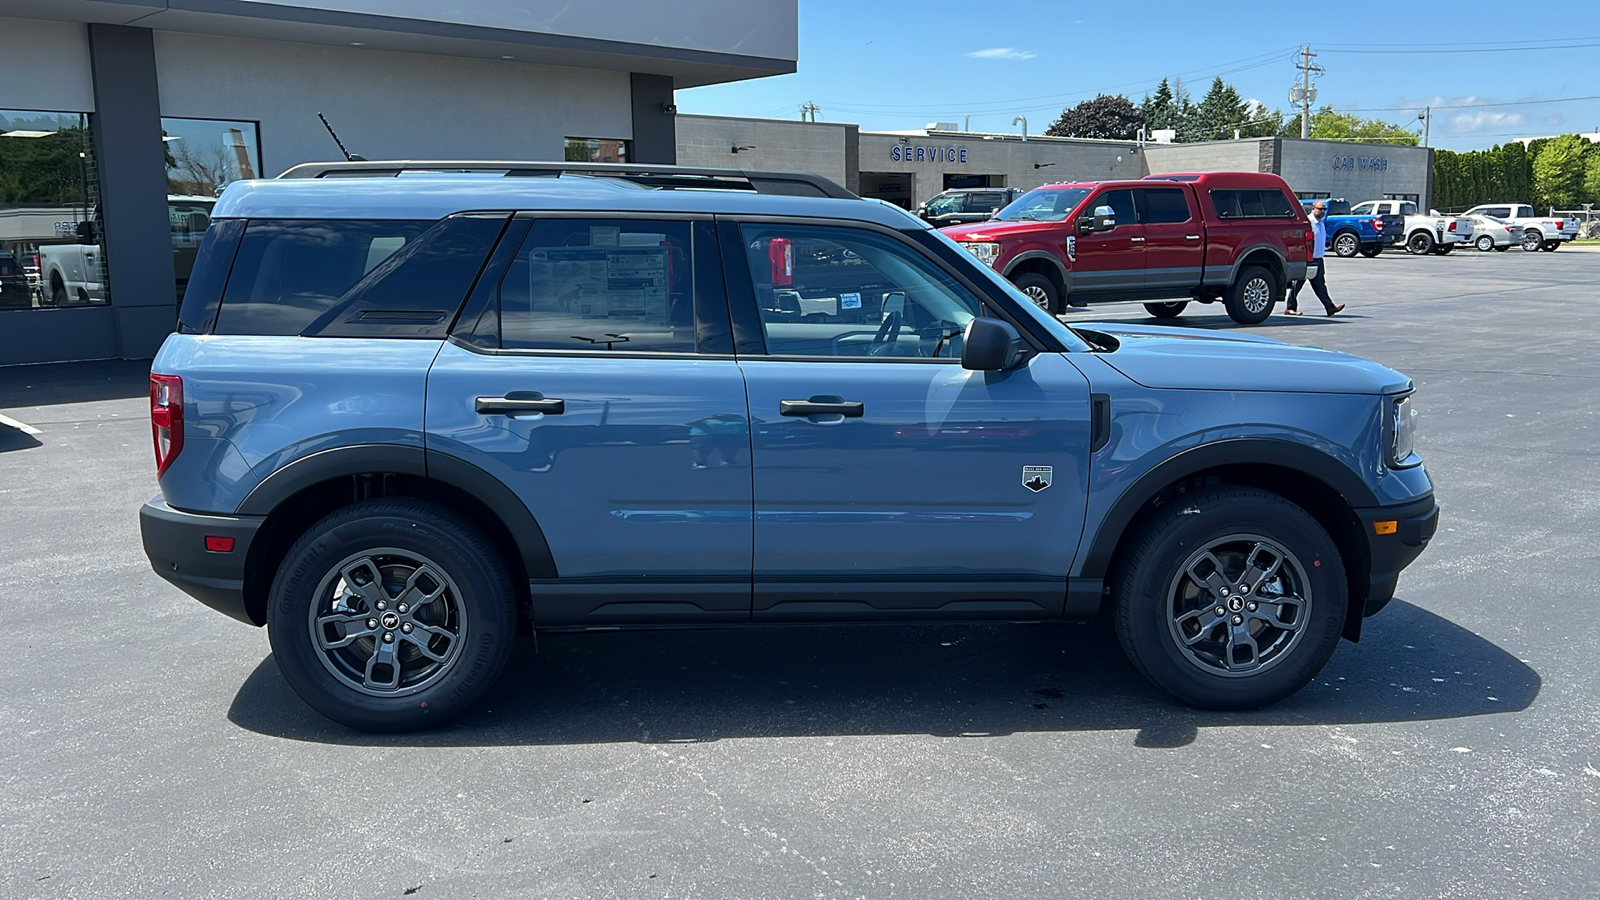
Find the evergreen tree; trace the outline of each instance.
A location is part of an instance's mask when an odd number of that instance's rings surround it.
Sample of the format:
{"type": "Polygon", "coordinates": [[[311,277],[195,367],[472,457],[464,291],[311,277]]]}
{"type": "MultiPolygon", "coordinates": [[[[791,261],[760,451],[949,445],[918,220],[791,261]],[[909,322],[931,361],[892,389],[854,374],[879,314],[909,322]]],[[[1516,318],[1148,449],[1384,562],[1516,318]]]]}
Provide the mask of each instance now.
{"type": "Polygon", "coordinates": [[[1174,94],[1168,80],[1163,78],[1153,95],[1147,94],[1141,103],[1139,109],[1146,126],[1151,130],[1177,128],[1177,112],[1174,101],[1174,94]]]}

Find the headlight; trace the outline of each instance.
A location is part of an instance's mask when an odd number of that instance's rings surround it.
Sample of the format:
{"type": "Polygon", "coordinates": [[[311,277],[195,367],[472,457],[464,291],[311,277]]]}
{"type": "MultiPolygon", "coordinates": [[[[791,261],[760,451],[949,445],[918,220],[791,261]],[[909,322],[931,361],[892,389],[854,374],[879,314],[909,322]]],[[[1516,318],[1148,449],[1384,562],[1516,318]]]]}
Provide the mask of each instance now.
{"type": "Polygon", "coordinates": [[[964,242],[960,245],[974,256],[977,260],[986,266],[992,267],[1000,252],[1000,244],[992,242],[964,242]]]}
{"type": "Polygon", "coordinates": [[[1392,414],[1392,444],[1390,450],[1390,466],[1399,467],[1407,464],[1407,460],[1413,455],[1417,412],[1412,403],[1412,397],[1408,395],[1393,401],[1392,414]]]}

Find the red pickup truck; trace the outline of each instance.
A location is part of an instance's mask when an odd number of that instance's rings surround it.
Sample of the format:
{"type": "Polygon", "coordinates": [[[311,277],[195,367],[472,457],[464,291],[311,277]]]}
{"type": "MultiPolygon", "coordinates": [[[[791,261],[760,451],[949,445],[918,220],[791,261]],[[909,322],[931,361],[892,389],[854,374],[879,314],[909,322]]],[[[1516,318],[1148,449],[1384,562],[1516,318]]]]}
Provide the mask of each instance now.
{"type": "Polygon", "coordinates": [[[1244,325],[1264,322],[1290,282],[1304,277],[1313,237],[1309,220],[1286,183],[1276,175],[1257,173],[1206,173],[1150,176],[1142,180],[1050,184],[1027,193],[983,223],[948,227],[940,230],[1003,275],[1048,312],[1059,313],[1066,307],[1115,300],[1142,300],[1153,317],[1171,318],[1180,314],[1190,300],[1207,303],[1222,300],[1231,319],[1244,325]]]}

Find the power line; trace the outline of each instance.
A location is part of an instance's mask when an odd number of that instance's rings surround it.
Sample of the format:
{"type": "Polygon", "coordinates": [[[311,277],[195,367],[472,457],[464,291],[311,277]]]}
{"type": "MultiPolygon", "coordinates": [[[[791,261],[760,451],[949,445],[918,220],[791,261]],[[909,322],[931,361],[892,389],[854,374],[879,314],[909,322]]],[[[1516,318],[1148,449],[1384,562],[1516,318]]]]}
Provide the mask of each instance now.
{"type": "MultiPolygon", "coordinates": [[[[1575,97],[1481,103],[1432,105],[1433,110],[1450,109],[1468,109],[1531,105],[1600,100],[1600,95],[1575,97]]],[[[1338,112],[1382,112],[1411,111],[1417,108],[1413,106],[1374,108],[1357,108],[1339,109],[1338,112]]]]}
{"type": "Polygon", "coordinates": [[[1544,51],[1600,47],[1600,41],[1585,43],[1520,47],[1478,48],[1474,49],[1369,49],[1324,47],[1325,52],[1355,54],[1442,54],[1520,52],[1533,50],[1544,51]]]}
{"type": "MultiPolygon", "coordinates": [[[[1461,47],[1485,47],[1490,46],[1511,47],[1515,45],[1527,45],[1546,44],[1564,41],[1600,41],[1600,36],[1587,36],[1511,41],[1445,42],[1425,43],[1414,42],[1394,43],[1365,43],[1357,45],[1331,44],[1324,46],[1330,49],[1371,48],[1412,48],[1461,47]]],[[[1525,49],[1539,49],[1536,47],[1528,47],[1525,49]]]]}

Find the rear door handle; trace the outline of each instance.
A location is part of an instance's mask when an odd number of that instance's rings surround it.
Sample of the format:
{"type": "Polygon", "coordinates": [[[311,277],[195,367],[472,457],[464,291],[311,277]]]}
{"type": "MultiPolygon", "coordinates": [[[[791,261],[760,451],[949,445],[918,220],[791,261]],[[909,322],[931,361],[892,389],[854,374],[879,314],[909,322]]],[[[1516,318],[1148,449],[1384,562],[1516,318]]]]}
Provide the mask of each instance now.
{"type": "Polygon", "coordinates": [[[559,415],[565,413],[564,399],[547,398],[538,392],[526,391],[510,392],[504,397],[477,397],[475,401],[475,411],[481,414],[496,414],[507,415],[519,413],[541,413],[549,415],[559,415]]]}
{"type": "Polygon", "coordinates": [[[1143,237],[1139,237],[1135,236],[1129,239],[1133,242],[1145,242],[1146,239],[1143,237]]]}
{"type": "Polygon", "coordinates": [[[1187,240],[1200,240],[1202,236],[1198,235],[1186,235],[1185,238],[1187,240]]]}
{"type": "Polygon", "coordinates": [[[856,418],[864,416],[864,403],[855,401],[846,401],[834,396],[819,396],[804,400],[780,400],[780,412],[782,416],[801,417],[816,415],[840,415],[847,418],[856,418]]]}

